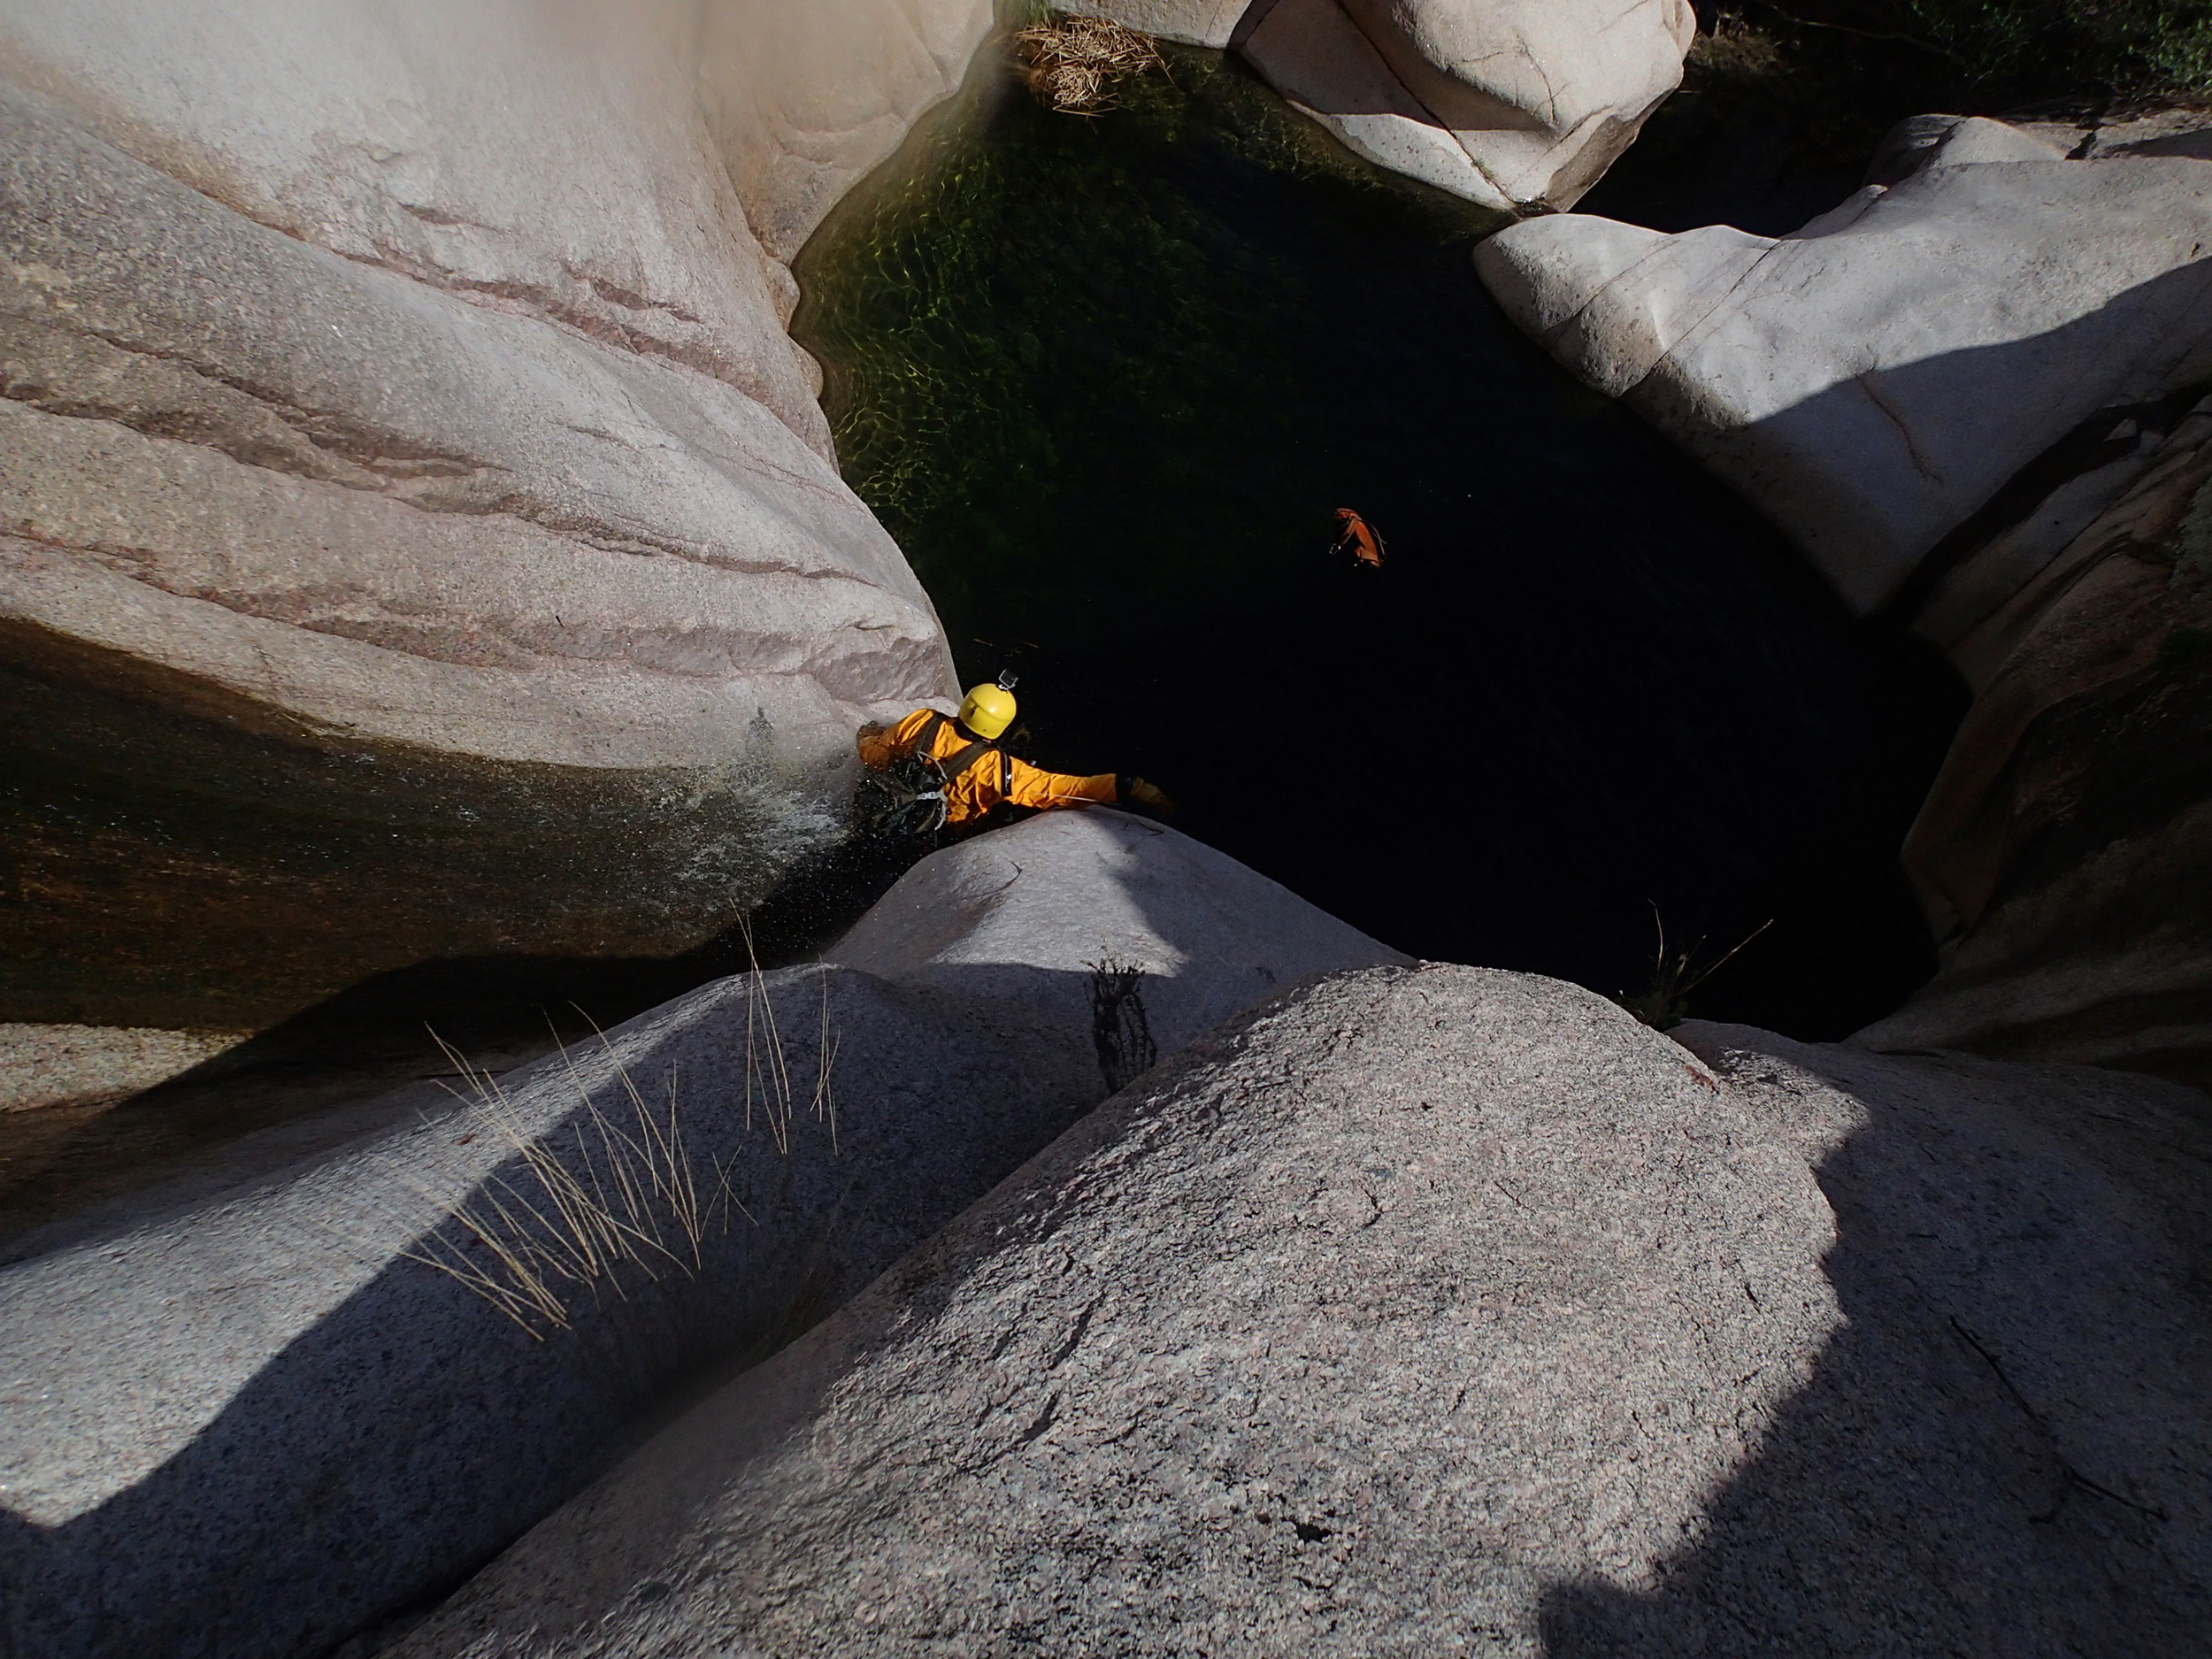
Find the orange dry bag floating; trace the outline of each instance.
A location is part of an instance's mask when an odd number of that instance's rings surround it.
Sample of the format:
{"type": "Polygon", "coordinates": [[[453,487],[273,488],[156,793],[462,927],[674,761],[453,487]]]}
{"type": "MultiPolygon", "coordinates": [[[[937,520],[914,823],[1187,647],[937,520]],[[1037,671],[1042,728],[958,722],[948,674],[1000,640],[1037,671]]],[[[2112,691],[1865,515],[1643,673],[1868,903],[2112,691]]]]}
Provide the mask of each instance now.
{"type": "Polygon", "coordinates": [[[1335,511],[1337,518],[1343,522],[1344,528],[1333,551],[1351,550],[1359,564],[1379,569],[1384,561],[1384,547],[1380,537],[1356,511],[1347,508],[1340,508],[1335,511]]]}

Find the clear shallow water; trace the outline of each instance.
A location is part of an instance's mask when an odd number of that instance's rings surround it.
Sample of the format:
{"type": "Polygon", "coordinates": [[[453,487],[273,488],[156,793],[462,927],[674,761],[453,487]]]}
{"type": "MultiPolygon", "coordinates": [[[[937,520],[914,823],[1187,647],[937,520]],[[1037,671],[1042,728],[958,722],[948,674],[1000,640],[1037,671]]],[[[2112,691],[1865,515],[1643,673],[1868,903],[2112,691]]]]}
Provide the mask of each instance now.
{"type": "Polygon", "coordinates": [[[1137,83],[1122,110],[1090,121],[1044,111],[990,65],[819,233],[802,260],[798,338],[824,362],[844,473],[901,542],[941,609],[965,680],[1019,671],[1031,757],[1055,768],[1141,772],[1177,796],[1181,826],[1395,946],[1427,956],[1544,971],[1611,992],[1647,983],[1655,905],[1673,940],[1728,945],[1771,916],[1776,927],[1696,998],[1696,1013],[1836,1036],[1895,1005],[1934,965],[1894,854],[1965,702],[1962,688],[1930,654],[1850,618],[1774,532],[1628,414],[1578,388],[1513,330],[1475,280],[1468,252],[1485,226],[1459,206],[1361,168],[1225,59],[1179,52],[1173,81],[1137,83]],[[1389,543],[1380,572],[1327,556],[1340,505],[1363,511],[1389,543]]]}

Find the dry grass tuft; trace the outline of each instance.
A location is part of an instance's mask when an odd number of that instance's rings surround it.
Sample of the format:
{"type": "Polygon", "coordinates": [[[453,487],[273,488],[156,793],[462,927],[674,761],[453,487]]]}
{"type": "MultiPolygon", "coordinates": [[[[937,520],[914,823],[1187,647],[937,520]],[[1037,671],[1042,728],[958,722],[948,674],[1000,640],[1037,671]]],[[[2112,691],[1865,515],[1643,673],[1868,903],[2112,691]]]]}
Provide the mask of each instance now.
{"type": "MultiPolygon", "coordinates": [[[[572,1298],[580,1290],[596,1305],[603,1289],[626,1301],[620,1274],[630,1269],[656,1282],[670,1270],[689,1279],[703,1269],[703,1244],[718,1221],[726,1233],[733,1211],[757,1226],[728,1179],[738,1155],[706,1161],[713,1179],[702,1180],[685,1138],[675,1067],[670,1069],[664,1102],[647,1098],[596,1025],[593,1026],[630,1110],[602,1110],[565,1045],[560,1051],[582,1108],[568,1123],[568,1137],[532,1135],[496,1079],[437,1039],[466,1087],[450,1091],[471,1109],[472,1132],[503,1141],[522,1163],[515,1179],[495,1174],[472,1201],[450,1211],[451,1226],[434,1229],[403,1256],[460,1281],[539,1340],[549,1329],[572,1329],[572,1298]]],[[[745,1133],[749,1136],[757,1098],[778,1154],[788,1158],[799,1097],[748,926],[745,1133]]],[[[837,1129],[832,1076],[838,1041],[829,1013],[829,971],[824,969],[815,1078],[807,1108],[829,1127],[834,1154],[837,1129]]]]}
{"type": "Polygon", "coordinates": [[[1165,67],[1164,60],[1150,38],[1116,21],[1086,16],[1056,16],[1048,23],[1019,30],[1013,37],[1030,90],[1058,111],[1087,115],[1102,112],[1116,106],[1115,85],[1127,76],[1165,67]]]}
{"type": "MultiPolygon", "coordinates": [[[[773,1006],[757,957],[749,921],[741,918],[739,925],[750,965],[747,977],[747,1043],[744,1125],[750,1133],[756,1099],[760,1102],[767,1127],[780,1154],[787,1157],[791,1148],[791,1126],[796,1111],[796,1091],[786,1057],[773,1006]]],[[[831,1076],[838,1039],[829,1018],[829,973],[821,974],[822,1002],[817,1048],[817,1071],[809,1108],[818,1121],[826,1122],[830,1131],[833,1153],[837,1148],[837,1125],[831,1076]]]]}
{"type": "Polygon", "coordinates": [[[530,1134],[495,1078],[439,1041],[467,1087],[451,1091],[470,1106],[475,1133],[496,1137],[521,1159],[517,1179],[495,1175],[474,1199],[450,1212],[461,1237],[442,1227],[425,1235],[420,1248],[401,1254],[450,1276],[488,1301],[533,1336],[572,1326],[569,1297],[580,1288],[596,1302],[603,1288],[622,1299],[621,1270],[633,1268],[656,1282],[668,1270],[693,1277],[703,1264],[703,1245],[718,1210],[741,1210],[720,1165],[714,1166],[719,1188],[703,1191],[683,1137],[674,1069],[670,1073],[665,1106],[649,1102],[618,1060],[615,1069],[631,1112],[612,1118],[601,1110],[563,1048],[584,1110],[571,1121],[569,1147],[530,1134]]]}
{"type": "Polygon", "coordinates": [[[1699,958],[1704,941],[1671,956],[1655,902],[1652,908],[1658,937],[1650,988],[1639,993],[1617,993],[1611,999],[1642,1023],[1662,1032],[1672,1028],[1686,1018],[1690,995],[1775,924],[1771,918],[1716,960],[1707,963],[1699,958]]]}

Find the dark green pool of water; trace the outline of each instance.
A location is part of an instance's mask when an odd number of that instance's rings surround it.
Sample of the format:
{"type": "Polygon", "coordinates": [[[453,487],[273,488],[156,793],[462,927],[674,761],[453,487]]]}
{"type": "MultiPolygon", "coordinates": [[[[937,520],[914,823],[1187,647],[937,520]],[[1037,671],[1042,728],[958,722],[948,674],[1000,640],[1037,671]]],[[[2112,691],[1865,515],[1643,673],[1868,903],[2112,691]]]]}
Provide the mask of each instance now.
{"type": "Polygon", "coordinates": [[[1541,971],[1612,992],[1648,983],[1655,906],[1674,941],[1730,944],[1770,916],[1777,926],[1696,998],[1696,1013],[1836,1036],[1895,1005],[1934,965],[1894,855],[1965,700],[1934,657],[1849,617],[1772,530],[1628,414],[1579,388],[1516,333],[1475,280],[1469,250],[1482,229],[1463,209],[1359,167],[1230,61],[1193,52],[1095,120],[1045,111],[991,64],[824,228],[803,258],[799,338],[823,360],[844,473],[904,548],[941,610],[965,681],[1018,670],[1032,758],[1061,770],[1140,772],[1179,799],[1180,826],[1393,945],[1422,956],[1541,971]],[[1328,556],[1338,506],[1365,513],[1389,544],[1379,572],[1328,556]]]}

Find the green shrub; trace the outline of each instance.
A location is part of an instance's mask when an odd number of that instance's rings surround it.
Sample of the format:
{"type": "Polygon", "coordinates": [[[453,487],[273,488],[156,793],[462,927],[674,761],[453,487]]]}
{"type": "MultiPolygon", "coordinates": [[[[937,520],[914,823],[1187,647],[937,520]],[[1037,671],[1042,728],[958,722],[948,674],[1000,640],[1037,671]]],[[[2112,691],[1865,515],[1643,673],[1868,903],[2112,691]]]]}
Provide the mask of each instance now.
{"type": "Polygon", "coordinates": [[[2100,91],[2124,99],[2157,96],[2212,97],[2212,0],[1901,0],[1912,33],[1949,55],[1974,83],[2021,94],[2100,91]]]}

